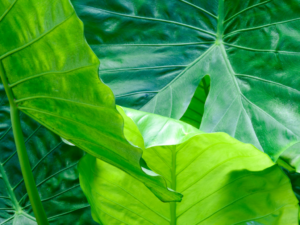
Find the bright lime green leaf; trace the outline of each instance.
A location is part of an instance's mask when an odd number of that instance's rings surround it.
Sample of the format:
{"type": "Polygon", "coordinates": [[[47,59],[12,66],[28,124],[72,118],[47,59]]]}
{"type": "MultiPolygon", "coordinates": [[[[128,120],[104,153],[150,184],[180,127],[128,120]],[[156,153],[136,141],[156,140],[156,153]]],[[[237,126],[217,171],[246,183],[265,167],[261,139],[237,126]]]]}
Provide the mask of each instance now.
{"type": "Polygon", "coordinates": [[[148,148],[153,146],[166,145],[173,145],[181,143],[188,140],[192,137],[199,134],[203,133],[203,132],[181,121],[176,120],[161,116],[149,113],[145,113],[140,111],[134,110],[127,108],[118,106],[118,109],[123,111],[127,115],[121,114],[125,119],[125,128],[130,127],[137,126],[137,128],[130,128],[135,132],[133,133],[128,132],[126,136],[128,140],[132,137],[129,136],[135,136],[139,135],[143,139],[145,148],[148,148]],[[138,129],[138,133],[137,134],[136,129],[138,129]]]}
{"type": "Polygon", "coordinates": [[[51,130],[90,154],[114,165],[125,171],[143,182],[163,201],[180,201],[181,195],[167,190],[163,177],[146,175],[142,170],[141,165],[147,170],[147,166],[141,158],[142,150],[129,144],[123,133],[123,117],[116,111],[114,97],[110,89],[99,80],[98,75],[99,61],[87,44],[84,38],[82,25],[69,1],[35,0],[21,0],[15,1],[5,0],[0,2],[0,75],[14,96],[18,109],[30,116],[51,130]]]}
{"type": "MultiPolygon", "coordinates": [[[[50,224],[57,225],[73,224],[76,225],[86,225],[95,224],[90,215],[91,211],[88,203],[79,185],[77,166],[79,160],[85,153],[76,147],[71,147],[63,143],[59,137],[36,122],[25,114],[21,113],[21,122],[32,169],[42,202],[49,220],[50,224]]],[[[31,205],[28,197],[20,168],[12,131],[11,126],[9,103],[4,91],[2,83],[0,83],[0,163],[0,224],[6,225],[11,224],[18,225],[26,225],[37,224],[35,220],[31,205]]]]}
{"type": "MultiPolygon", "coordinates": [[[[251,145],[242,143],[223,133],[205,134],[186,124],[156,115],[133,110],[125,109],[126,114],[136,123],[144,138],[146,149],[143,156],[152,170],[164,175],[170,188],[179,192],[183,193],[184,197],[181,203],[162,203],[139,181],[129,176],[119,169],[89,155],[84,156],[79,164],[80,180],[81,185],[92,207],[92,216],[97,223],[110,225],[117,224],[153,224],[160,225],[189,224],[214,225],[235,224],[243,225],[250,224],[266,224],[298,225],[298,202],[293,193],[289,180],[277,165],[275,165],[269,157],[251,145]]],[[[134,132],[134,136],[138,134],[134,132]]]]}
{"type": "MultiPolygon", "coordinates": [[[[85,24],[85,32],[88,42],[101,61],[100,76],[115,92],[117,104],[178,119],[183,116],[203,76],[208,74],[211,78],[211,89],[207,99],[200,129],[206,132],[225,132],[246,143],[251,143],[268,154],[275,161],[289,144],[300,140],[300,84],[299,80],[300,60],[300,21],[299,17],[300,7],[300,0],[159,0],[120,0],[100,1],[92,0],[72,0],[78,14],[85,24]]],[[[286,155],[291,160],[293,156],[286,155]]]]}
{"type": "Polygon", "coordinates": [[[144,140],[142,136],[141,135],[139,130],[135,124],[132,120],[132,119],[128,117],[125,113],[123,108],[119,106],[117,106],[117,109],[124,119],[124,134],[126,138],[131,144],[140,148],[144,150],[145,148],[144,144],[144,140]]]}

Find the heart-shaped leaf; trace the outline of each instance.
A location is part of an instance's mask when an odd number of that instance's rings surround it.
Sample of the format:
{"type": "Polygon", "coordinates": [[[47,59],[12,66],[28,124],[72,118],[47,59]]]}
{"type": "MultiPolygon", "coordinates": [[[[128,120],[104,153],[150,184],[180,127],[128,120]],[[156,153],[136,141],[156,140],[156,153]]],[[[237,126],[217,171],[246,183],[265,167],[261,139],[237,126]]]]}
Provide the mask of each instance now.
{"type": "Polygon", "coordinates": [[[47,0],[33,1],[20,0],[16,1],[5,0],[0,2],[0,74],[12,104],[16,104],[17,108],[51,130],[92,155],[112,164],[125,171],[143,182],[163,201],[180,201],[182,195],[167,190],[165,180],[160,176],[152,176],[144,172],[141,166],[147,171],[147,166],[141,158],[142,150],[128,143],[123,133],[123,120],[121,115],[117,112],[113,95],[110,89],[99,80],[98,73],[99,61],[87,44],[83,36],[83,26],[72,6],[68,0],[58,1],[47,0]]]}
{"type": "MultiPolygon", "coordinates": [[[[36,183],[50,224],[72,224],[80,225],[95,224],[90,215],[91,211],[88,203],[79,185],[77,166],[78,161],[85,153],[76,147],[72,147],[65,144],[61,141],[60,137],[45,128],[26,115],[21,112],[21,122],[26,142],[26,146],[36,183]]],[[[18,224],[22,225],[37,224],[35,220],[31,205],[27,195],[16,151],[13,134],[11,127],[10,112],[9,104],[2,84],[0,82],[0,125],[1,123],[0,133],[0,224],[6,225],[11,224],[18,224]]]]}
{"type": "MultiPolygon", "coordinates": [[[[290,182],[281,169],[271,161],[269,157],[251,145],[242,143],[223,133],[205,134],[200,132],[188,125],[161,116],[125,109],[126,114],[135,121],[144,138],[146,149],[143,156],[154,171],[164,175],[168,182],[169,187],[184,194],[184,198],[181,203],[162,203],[140,182],[118,169],[90,155],[85,155],[79,164],[80,183],[91,205],[94,220],[101,224],[156,224],[162,225],[187,224],[191,225],[196,224],[207,225],[216,224],[267,224],[298,225],[298,209],[297,200],[293,193],[290,182]]],[[[136,136],[136,132],[132,135],[136,136]]]]}
{"type": "MultiPolygon", "coordinates": [[[[85,24],[85,34],[90,45],[101,61],[100,72],[101,77],[114,91],[118,104],[178,119],[184,114],[199,83],[204,75],[209,74],[211,78],[211,90],[206,102],[200,129],[207,132],[223,131],[246,143],[251,143],[271,156],[275,161],[289,144],[300,140],[300,85],[299,78],[300,46],[299,42],[300,30],[300,0],[294,0],[163,0],[159,1],[119,0],[102,1],[90,0],[72,0],[78,14],[85,24]]],[[[286,154],[287,161],[291,161],[292,155],[286,154]]],[[[300,166],[297,162],[294,167],[300,166]]]]}

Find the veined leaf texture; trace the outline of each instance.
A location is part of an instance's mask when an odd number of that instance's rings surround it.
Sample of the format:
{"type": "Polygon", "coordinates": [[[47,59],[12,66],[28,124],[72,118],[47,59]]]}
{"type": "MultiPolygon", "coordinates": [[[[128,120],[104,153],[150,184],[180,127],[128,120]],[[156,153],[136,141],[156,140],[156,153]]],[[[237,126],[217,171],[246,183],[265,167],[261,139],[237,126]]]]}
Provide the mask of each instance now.
{"type": "MultiPolygon", "coordinates": [[[[205,134],[188,125],[178,121],[152,114],[130,109],[125,109],[126,114],[134,121],[141,132],[140,137],[143,137],[144,143],[137,139],[133,142],[139,145],[145,145],[144,157],[148,163],[149,167],[166,178],[169,187],[185,195],[181,203],[162,203],[146,188],[139,182],[122,171],[94,157],[87,155],[80,161],[79,166],[81,186],[91,205],[93,218],[99,223],[104,225],[133,224],[181,225],[186,224],[192,225],[196,224],[207,225],[234,225],[259,224],[294,225],[298,224],[298,202],[291,188],[290,182],[283,172],[268,156],[257,149],[252,145],[242,143],[224,133],[205,134]]],[[[133,132],[128,131],[125,136],[129,139],[136,138],[137,132],[125,117],[125,127],[128,126],[133,132]]]]}
{"type": "Polygon", "coordinates": [[[99,61],[86,42],[83,33],[83,25],[77,16],[69,0],[58,1],[46,0],[3,0],[0,4],[0,73],[3,83],[11,96],[16,107],[49,129],[92,155],[115,165],[135,177],[142,180],[162,201],[180,201],[182,195],[168,190],[164,179],[160,176],[152,176],[144,172],[150,170],[141,156],[143,150],[131,145],[124,136],[123,129],[123,119],[116,109],[114,96],[111,90],[99,79],[98,74],[99,61]]]}
{"type": "MultiPolygon", "coordinates": [[[[209,75],[211,79],[210,91],[205,104],[204,113],[200,123],[193,123],[201,130],[207,132],[225,132],[245,143],[251,143],[268,154],[275,161],[280,157],[298,170],[299,158],[300,121],[299,94],[300,86],[299,77],[300,45],[298,40],[300,35],[300,0],[163,0],[159,1],[123,0],[100,1],[92,0],[72,0],[76,10],[85,25],[85,34],[88,42],[101,61],[99,75],[112,89],[115,94],[117,104],[177,119],[184,115],[201,80],[205,75],[209,75]]],[[[200,112],[194,116],[199,117],[200,112]]]]}

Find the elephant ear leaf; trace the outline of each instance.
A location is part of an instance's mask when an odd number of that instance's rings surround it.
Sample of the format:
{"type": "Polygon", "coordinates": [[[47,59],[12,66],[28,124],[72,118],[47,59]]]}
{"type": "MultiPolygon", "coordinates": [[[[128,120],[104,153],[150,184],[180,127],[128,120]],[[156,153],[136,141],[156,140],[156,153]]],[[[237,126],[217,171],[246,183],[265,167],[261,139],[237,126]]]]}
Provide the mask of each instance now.
{"type": "MultiPolygon", "coordinates": [[[[112,89],[116,95],[116,102],[120,105],[178,119],[184,115],[203,76],[208,74],[211,78],[211,86],[201,121],[200,129],[206,132],[225,132],[243,142],[252,144],[264,151],[275,161],[291,142],[295,143],[300,141],[300,85],[299,78],[300,46],[298,39],[300,35],[300,0],[242,0],[162,0],[158,3],[154,0],[142,1],[123,0],[99,1],[72,0],[78,14],[85,24],[85,32],[88,42],[101,61],[100,76],[112,89]]],[[[202,108],[199,104],[198,113],[190,113],[186,121],[198,125],[202,108]]],[[[292,155],[284,154],[285,158],[292,160],[292,155]]]]}
{"type": "MultiPolygon", "coordinates": [[[[32,170],[38,190],[50,224],[56,225],[60,224],[89,225],[95,224],[90,215],[91,211],[88,203],[79,185],[77,166],[79,159],[85,154],[81,149],[64,144],[59,136],[50,131],[23,113],[20,113],[21,123],[32,170]]],[[[2,83],[0,82],[0,150],[0,224],[6,225],[10,224],[27,225],[37,224],[33,212],[26,190],[21,171],[15,146],[13,133],[11,128],[10,109],[7,97],[4,90],[2,83]]]]}
{"type": "Polygon", "coordinates": [[[142,170],[141,165],[148,171],[146,164],[141,158],[142,149],[131,145],[124,136],[123,129],[123,119],[116,109],[114,97],[110,89],[99,80],[98,73],[99,61],[87,44],[83,35],[83,26],[69,1],[54,1],[50,0],[30,1],[21,0],[15,1],[5,0],[0,2],[0,74],[11,104],[15,104],[17,108],[57,134],[94,156],[114,165],[140,180],[156,194],[162,201],[180,201],[181,194],[169,191],[164,180],[161,176],[151,176],[142,170]]]}
{"type": "Polygon", "coordinates": [[[251,145],[242,143],[224,133],[207,134],[198,131],[189,125],[156,115],[130,109],[125,109],[126,114],[136,123],[144,138],[146,148],[143,156],[152,170],[164,175],[171,189],[181,192],[184,196],[182,202],[162,203],[139,181],[129,176],[121,170],[98,159],[88,154],[82,158],[79,164],[80,184],[91,205],[93,219],[100,224],[109,225],[116,224],[156,224],[165,225],[172,224],[207,225],[214,224],[218,225],[229,224],[259,224],[298,225],[298,202],[292,190],[290,182],[283,172],[268,156],[251,145]],[[159,136],[166,136],[165,140],[159,136]],[[166,122],[160,123],[155,121],[166,122]]]}

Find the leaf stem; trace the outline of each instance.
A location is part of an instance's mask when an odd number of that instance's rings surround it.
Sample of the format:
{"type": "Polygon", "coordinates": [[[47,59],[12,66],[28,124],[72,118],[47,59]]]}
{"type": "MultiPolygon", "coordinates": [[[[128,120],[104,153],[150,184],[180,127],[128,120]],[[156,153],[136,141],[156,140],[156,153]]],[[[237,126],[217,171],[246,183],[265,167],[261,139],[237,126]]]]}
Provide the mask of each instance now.
{"type": "Polygon", "coordinates": [[[28,155],[26,149],[23,135],[19,116],[19,112],[17,106],[14,101],[13,93],[8,84],[3,65],[1,60],[0,67],[0,74],[10,105],[10,109],[11,119],[14,137],[18,156],[26,188],[33,210],[34,214],[39,225],[47,225],[49,224],[43,207],[40,198],[34,179],[30,165],[28,155]]]}
{"type": "MultiPolygon", "coordinates": [[[[176,147],[174,147],[175,149],[172,149],[172,164],[171,177],[171,188],[175,191],[176,191],[176,147]]],[[[170,225],[175,225],[177,224],[176,209],[176,202],[170,202],[170,219],[171,217],[170,225]]]]}

